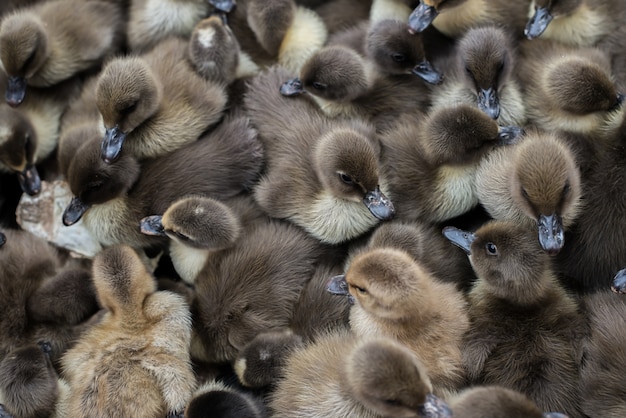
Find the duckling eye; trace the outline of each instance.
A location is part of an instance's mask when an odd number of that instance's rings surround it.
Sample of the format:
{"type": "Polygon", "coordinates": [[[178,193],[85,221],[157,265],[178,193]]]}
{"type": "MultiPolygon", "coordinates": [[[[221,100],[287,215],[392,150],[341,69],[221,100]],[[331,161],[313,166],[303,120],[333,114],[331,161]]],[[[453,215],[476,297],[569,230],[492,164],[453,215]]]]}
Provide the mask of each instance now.
{"type": "Polygon", "coordinates": [[[134,102],[134,103],[127,105],[129,106],[123,107],[120,111],[119,109],[119,113],[123,115],[127,115],[135,111],[135,110],[137,106],[137,102],[134,102]]]}
{"type": "Polygon", "coordinates": [[[26,135],[25,133],[25,141],[24,148],[27,155],[31,155],[32,148],[32,144],[30,136],[31,135],[27,133],[26,135]]]}
{"type": "Polygon", "coordinates": [[[174,235],[179,239],[183,241],[190,241],[190,238],[187,236],[177,231],[167,231],[170,232],[174,235]]]}
{"type": "Polygon", "coordinates": [[[383,401],[390,406],[396,406],[400,405],[400,401],[393,399],[387,399],[383,401]]]}
{"type": "Polygon", "coordinates": [[[358,292],[363,295],[368,293],[367,290],[361,287],[351,284],[349,285],[356,290],[358,292]]]}
{"type": "Polygon", "coordinates": [[[485,247],[486,250],[489,255],[494,255],[494,256],[498,255],[498,251],[497,247],[494,243],[490,242],[486,244],[485,247]]]}
{"type": "Polygon", "coordinates": [[[340,173],[339,176],[342,182],[346,183],[344,184],[353,185],[354,183],[354,181],[351,176],[348,175],[343,173],[340,173]]]}
{"type": "Polygon", "coordinates": [[[471,70],[467,65],[465,68],[466,73],[471,77],[473,78],[473,74],[471,70]]]}
{"type": "Polygon", "coordinates": [[[311,86],[317,90],[324,90],[328,87],[326,85],[318,82],[313,82],[311,86]]]}
{"type": "Polygon", "coordinates": [[[528,193],[525,188],[522,187],[521,189],[521,193],[524,199],[529,200],[530,200],[528,193]]]}
{"type": "Polygon", "coordinates": [[[565,195],[569,193],[571,189],[569,181],[568,180],[564,186],[562,194],[565,195]]]}
{"type": "Polygon", "coordinates": [[[406,56],[404,54],[398,53],[393,53],[391,56],[394,61],[397,62],[403,62],[406,60],[406,56]]]}

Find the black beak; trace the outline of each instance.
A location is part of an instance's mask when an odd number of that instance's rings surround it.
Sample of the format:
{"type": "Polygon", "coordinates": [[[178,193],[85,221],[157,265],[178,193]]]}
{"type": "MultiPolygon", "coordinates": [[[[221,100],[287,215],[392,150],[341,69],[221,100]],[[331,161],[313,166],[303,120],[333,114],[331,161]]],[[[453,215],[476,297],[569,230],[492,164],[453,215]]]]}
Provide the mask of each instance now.
{"type": "Polygon", "coordinates": [[[124,141],[127,135],[118,128],[118,125],[112,128],[106,129],[105,135],[101,145],[101,155],[102,159],[105,163],[110,164],[117,160],[121,152],[124,141]]]}
{"type": "Polygon", "coordinates": [[[546,29],[553,18],[548,9],[544,7],[536,8],[535,13],[528,21],[524,31],[524,35],[531,40],[536,38],[540,36],[546,29]]]}
{"type": "Polygon", "coordinates": [[[433,394],[428,394],[424,403],[419,409],[418,412],[421,417],[430,418],[445,418],[452,417],[453,413],[451,409],[447,403],[433,394]]]}
{"type": "Polygon", "coordinates": [[[443,79],[443,75],[439,72],[434,69],[429,61],[425,60],[419,64],[414,67],[411,72],[430,84],[439,84],[443,79]]]}
{"type": "Polygon", "coordinates": [[[383,221],[392,219],[395,214],[395,209],[392,203],[382,192],[378,186],[376,190],[368,192],[364,198],[363,202],[373,215],[378,219],[383,221]]]}
{"type": "Polygon", "coordinates": [[[303,85],[300,79],[296,77],[282,84],[280,88],[280,93],[284,96],[289,97],[301,95],[305,92],[303,85]]]}
{"type": "Polygon", "coordinates": [[[164,228],[162,224],[162,216],[158,215],[154,215],[143,218],[140,222],[140,230],[142,234],[153,236],[166,236],[164,228]]]}
{"type": "Polygon", "coordinates": [[[556,214],[548,215],[548,216],[541,214],[538,220],[539,241],[543,249],[551,256],[558,254],[563,247],[564,243],[564,232],[561,218],[556,214]]]}
{"type": "Polygon", "coordinates": [[[447,226],[442,231],[444,236],[452,243],[465,251],[467,255],[471,255],[471,246],[476,237],[474,233],[462,230],[451,226],[447,226]]]}
{"type": "Polygon", "coordinates": [[[39,176],[38,172],[35,166],[27,166],[23,171],[18,173],[18,177],[20,185],[23,191],[29,195],[34,196],[40,193],[41,189],[41,180],[39,176]]]}
{"type": "Polygon", "coordinates": [[[488,89],[481,89],[478,93],[478,107],[484,112],[491,118],[495,120],[499,117],[500,112],[499,99],[497,93],[492,87],[488,89]]]}
{"type": "Polygon", "coordinates": [[[438,14],[438,11],[432,6],[425,5],[421,0],[420,4],[414,9],[410,15],[408,20],[409,32],[412,33],[418,33],[424,31],[433,21],[438,14]]]}
{"type": "Polygon", "coordinates": [[[9,77],[7,89],[5,95],[5,99],[8,104],[13,107],[19,106],[23,101],[25,97],[27,84],[25,77],[9,77]]]}
{"type": "Polygon", "coordinates": [[[626,294],[626,268],[621,270],[615,275],[615,276],[612,283],[611,290],[616,293],[625,294],[626,294]]]}
{"type": "Polygon", "coordinates": [[[74,197],[66,208],[64,212],[62,221],[65,226],[70,226],[74,224],[79,221],[84,214],[89,208],[90,206],[82,202],[78,197],[74,197]]]}
{"type": "Polygon", "coordinates": [[[208,3],[214,7],[217,11],[224,13],[229,13],[234,9],[236,5],[236,1],[234,0],[208,0],[208,3]]]}
{"type": "Polygon", "coordinates": [[[6,235],[4,233],[0,232],[0,247],[2,247],[6,242],[6,235]]]}
{"type": "Polygon", "coordinates": [[[326,290],[330,293],[334,295],[347,296],[352,304],[355,300],[349,292],[348,285],[345,279],[345,275],[341,274],[331,278],[327,285],[326,290]]]}
{"type": "Polygon", "coordinates": [[[518,143],[521,136],[525,133],[523,128],[515,126],[508,126],[504,127],[499,127],[498,139],[499,145],[512,145],[518,143]]]}

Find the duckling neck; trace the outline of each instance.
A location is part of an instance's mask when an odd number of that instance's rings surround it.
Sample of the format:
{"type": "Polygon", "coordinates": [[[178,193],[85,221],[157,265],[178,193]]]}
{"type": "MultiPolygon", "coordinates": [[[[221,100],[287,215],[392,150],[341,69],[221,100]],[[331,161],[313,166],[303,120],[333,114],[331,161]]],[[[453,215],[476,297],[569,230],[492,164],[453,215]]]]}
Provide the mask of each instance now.
{"type": "Polygon", "coordinates": [[[175,240],[173,240],[170,245],[170,256],[175,269],[178,274],[186,283],[193,284],[200,272],[204,267],[212,250],[200,248],[194,248],[183,244],[175,240]]]}

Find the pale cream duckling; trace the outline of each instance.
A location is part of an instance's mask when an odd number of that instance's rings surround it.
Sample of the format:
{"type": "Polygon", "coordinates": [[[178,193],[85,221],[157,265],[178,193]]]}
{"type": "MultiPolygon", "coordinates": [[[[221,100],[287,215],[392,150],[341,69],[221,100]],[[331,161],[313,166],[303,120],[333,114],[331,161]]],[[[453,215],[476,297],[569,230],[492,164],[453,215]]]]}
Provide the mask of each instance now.
{"type": "Polygon", "coordinates": [[[27,85],[37,87],[50,87],[68,79],[81,72],[100,66],[105,58],[117,52],[120,47],[123,35],[124,20],[121,5],[116,2],[94,1],[84,1],[77,3],[71,0],[56,0],[41,3],[28,8],[20,9],[4,17],[0,26],[0,59],[4,71],[8,76],[8,85],[5,96],[7,102],[12,106],[17,106],[24,100],[27,85]]]}
{"type": "Polygon", "coordinates": [[[478,279],[469,295],[469,308],[470,326],[463,338],[462,354],[464,365],[470,384],[496,384],[525,393],[544,411],[559,411],[571,417],[583,417],[580,401],[582,395],[579,388],[579,368],[582,360],[581,339],[587,329],[575,298],[566,292],[551,269],[550,258],[540,246],[532,229],[505,221],[492,221],[472,233],[449,227],[444,228],[444,235],[468,254],[478,279]]]}
{"type": "Polygon", "coordinates": [[[381,337],[360,339],[346,332],[330,333],[302,349],[295,351],[288,359],[284,371],[284,375],[271,395],[270,406],[274,417],[293,417],[348,416],[361,418],[450,416],[450,411],[444,403],[431,393],[432,389],[427,369],[413,352],[401,344],[391,339],[381,337]]]}
{"type": "Polygon", "coordinates": [[[259,399],[252,394],[241,391],[229,386],[222,382],[215,380],[202,384],[195,392],[192,398],[186,407],[184,415],[187,418],[204,418],[208,416],[215,418],[264,418],[268,416],[268,412],[261,399],[259,399]]]}
{"type": "Polygon", "coordinates": [[[386,187],[385,179],[380,175],[379,151],[380,147],[373,127],[364,121],[356,119],[352,120],[329,119],[316,110],[314,105],[307,100],[294,99],[281,96],[279,89],[289,73],[279,68],[275,68],[257,76],[251,83],[244,103],[265,147],[266,172],[254,190],[255,200],[269,216],[288,220],[300,226],[319,240],[332,244],[344,242],[363,234],[382,221],[391,219],[395,212],[393,205],[385,195],[386,187]]]}
{"type": "Polygon", "coordinates": [[[404,251],[391,248],[376,248],[354,256],[345,274],[334,277],[327,288],[333,293],[350,295],[356,301],[350,312],[350,325],[353,332],[360,336],[386,336],[397,340],[408,347],[424,363],[436,394],[446,396],[458,390],[464,382],[465,376],[461,354],[462,337],[469,327],[466,303],[461,292],[452,284],[441,282],[404,251]]]}
{"type": "Polygon", "coordinates": [[[518,224],[538,229],[539,242],[542,248],[551,255],[557,254],[565,244],[565,230],[574,224],[582,208],[581,176],[574,155],[568,146],[557,133],[528,132],[520,144],[496,150],[482,160],[476,175],[476,190],[479,201],[494,219],[510,220],[518,224]]]}
{"type": "Polygon", "coordinates": [[[205,80],[195,69],[188,58],[188,42],[177,38],[171,38],[161,42],[145,55],[120,57],[110,60],[100,74],[96,89],[97,105],[102,117],[106,131],[102,143],[102,159],[109,164],[119,158],[123,146],[135,157],[139,159],[162,156],[198,139],[204,131],[219,120],[227,102],[227,97],[224,84],[205,80]]]}
{"type": "Polygon", "coordinates": [[[93,261],[93,279],[100,303],[107,310],[98,323],[93,325],[63,357],[63,373],[70,385],[69,416],[78,417],[103,417],[118,416],[151,417],[170,415],[182,412],[191,397],[196,384],[189,357],[189,349],[191,334],[191,319],[189,309],[182,297],[169,292],[157,292],[155,280],[134,250],[126,246],[116,246],[102,251],[93,261]]]}

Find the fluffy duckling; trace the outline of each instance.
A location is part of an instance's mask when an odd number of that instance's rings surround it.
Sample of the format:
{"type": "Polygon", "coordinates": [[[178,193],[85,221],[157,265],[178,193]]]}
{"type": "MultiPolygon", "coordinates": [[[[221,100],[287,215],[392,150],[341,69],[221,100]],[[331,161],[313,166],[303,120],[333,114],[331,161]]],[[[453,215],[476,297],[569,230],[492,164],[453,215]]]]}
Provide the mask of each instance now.
{"type": "Polygon", "coordinates": [[[397,208],[397,218],[404,221],[419,221],[440,222],[466,213],[478,203],[474,182],[480,159],[497,146],[515,142],[523,131],[518,127],[498,127],[497,123],[479,109],[469,105],[464,105],[440,108],[417,120],[408,114],[400,117],[396,126],[381,135],[383,172],[389,183],[389,195],[397,208]]]}
{"type": "Polygon", "coordinates": [[[561,130],[607,137],[611,135],[618,129],[626,111],[623,105],[624,95],[617,91],[612,73],[610,60],[601,50],[594,48],[572,48],[555,42],[536,40],[522,44],[520,55],[519,77],[525,89],[525,100],[529,122],[545,130],[561,130]]]}
{"type": "Polygon", "coordinates": [[[463,383],[465,377],[462,369],[461,344],[463,335],[469,328],[466,303],[462,295],[452,284],[441,282],[404,251],[391,248],[375,248],[354,256],[345,274],[334,277],[329,284],[329,292],[349,295],[356,301],[350,312],[350,326],[355,335],[368,336],[382,335],[393,338],[405,345],[420,358],[426,368],[436,394],[448,395],[458,389],[463,383]],[[432,350],[433,341],[437,341],[437,351],[432,350]]]}
{"type": "Polygon", "coordinates": [[[26,92],[26,86],[49,87],[68,79],[81,72],[98,67],[105,58],[115,53],[121,45],[124,23],[122,8],[120,2],[88,1],[77,3],[70,0],[55,0],[41,3],[28,8],[20,9],[4,18],[0,26],[0,58],[4,70],[9,77],[5,97],[10,106],[18,106],[24,99],[26,92]]]}
{"type": "Polygon", "coordinates": [[[200,386],[196,391],[185,409],[185,418],[203,418],[207,417],[222,418],[263,418],[268,416],[268,412],[262,402],[251,394],[237,390],[219,381],[210,381],[200,386]]]}
{"type": "Polygon", "coordinates": [[[148,247],[165,243],[165,239],[160,239],[142,234],[139,228],[140,221],[146,216],[163,213],[175,201],[183,197],[193,195],[211,197],[222,200],[228,199],[251,187],[257,179],[263,163],[263,150],[254,130],[250,126],[248,118],[233,115],[224,121],[214,130],[198,140],[165,156],[146,162],[141,166],[130,154],[124,154],[113,164],[106,164],[100,158],[99,144],[93,140],[85,144],[78,150],[71,163],[68,172],[68,181],[74,197],[64,212],[63,223],[68,226],[78,221],[83,215],[86,226],[99,241],[106,245],[125,243],[137,247],[148,247]]]}
{"type": "Polygon", "coordinates": [[[581,417],[579,382],[579,367],[582,357],[581,338],[586,329],[575,299],[564,290],[551,270],[548,254],[543,251],[531,229],[504,221],[492,221],[472,233],[449,227],[444,229],[445,236],[467,252],[478,279],[469,294],[469,315],[471,324],[463,339],[462,354],[470,384],[496,384],[525,393],[543,410],[564,412],[571,417],[581,417]]]}
{"type": "Polygon", "coordinates": [[[516,66],[516,57],[513,51],[513,45],[509,35],[504,29],[496,26],[484,26],[468,30],[458,42],[455,56],[451,58],[449,75],[433,97],[433,107],[437,107],[459,103],[467,103],[477,106],[493,119],[497,119],[499,124],[504,126],[509,125],[523,126],[526,122],[525,109],[522,92],[512,71],[516,66]]]}
{"type": "Polygon", "coordinates": [[[385,195],[386,183],[380,175],[379,153],[380,147],[372,126],[360,120],[332,120],[321,115],[309,101],[283,97],[278,90],[289,74],[281,68],[273,68],[253,79],[245,99],[245,105],[265,147],[266,171],[254,191],[255,200],[270,217],[286,219],[300,226],[313,236],[325,243],[340,243],[359,236],[371,229],[381,221],[391,219],[395,212],[393,204],[385,195]]]}
{"type": "Polygon", "coordinates": [[[476,190],[480,203],[494,219],[509,220],[525,226],[538,228],[539,243],[548,254],[555,255],[562,249],[565,243],[564,231],[574,223],[581,210],[581,177],[573,153],[558,134],[535,131],[527,133],[523,141],[515,146],[501,148],[491,153],[482,160],[476,175],[476,190]]]}
{"type": "Polygon", "coordinates": [[[188,42],[178,38],[170,38],[160,43],[145,55],[120,57],[109,61],[100,74],[96,89],[97,105],[102,117],[106,131],[102,144],[102,159],[109,164],[119,158],[123,146],[134,156],[139,159],[162,156],[196,140],[208,128],[219,120],[225,107],[227,100],[224,84],[207,81],[195,70],[188,58],[188,42]]]}
{"type": "Polygon", "coordinates": [[[589,334],[584,341],[584,360],[581,367],[581,391],[583,412],[588,416],[597,416],[617,418],[626,415],[626,406],[622,395],[626,380],[624,376],[615,365],[622,364],[626,359],[626,301],[622,295],[617,295],[603,290],[584,297],[584,304],[589,322],[589,334]]]}
{"type": "Polygon", "coordinates": [[[270,407],[274,417],[298,417],[343,416],[370,418],[394,416],[401,417],[445,416],[432,414],[428,411],[446,410],[441,401],[431,394],[432,387],[425,367],[412,351],[392,339],[378,338],[358,339],[348,333],[339,332],[328,335],[303,349],[295,351],[288,359],[283,379],[279,380],[276,390],[271,395],[270,407]]]}
{"type": "Polygon", "coordinates": [[[330,36],[336,33],[346,30],[351,27],[358,25],[369,20],[371,8],[373,4],[373,0],[341,0],[323,1],[316,5],[308,5],[301,0],[298,0],[299,3],[308,7],[312,7],[323,20],[330,36]]]}
{"type": "Polygon", "coordinates": [[[87,331],[73,348],[67,351],[62,360],[64,374],[67,378],[72,394],[69,403],[69,416],[80,417],[130,416],[137,417],[153,417],[182,412],[191,396],[196,384],[189,357],[189,347],[191,335],[191,319],[188,307],[181,297],[169,292],[157,292],[155,280],[135,252],[128,246],[116,246],[105,250],[96,256],[93,263],[93,280],[100,303],[107,310],[100,321],[87,331]]]}

